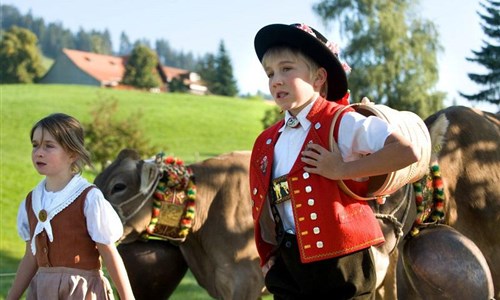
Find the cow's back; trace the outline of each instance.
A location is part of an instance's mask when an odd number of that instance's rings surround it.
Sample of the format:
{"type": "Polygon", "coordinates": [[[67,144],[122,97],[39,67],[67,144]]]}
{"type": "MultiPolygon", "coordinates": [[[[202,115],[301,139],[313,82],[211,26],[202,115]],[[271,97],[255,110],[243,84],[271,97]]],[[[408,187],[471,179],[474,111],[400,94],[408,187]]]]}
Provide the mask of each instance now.
{"type": "Polygon", "coordinates": [[[457,106],[445,109],[426,119],[426,124],[431,128],[441,114],[445,114],[449,123],[443,141],[439,150],[438,159],[447,197],[445,215],[446,223],[452,226],[476,243],[485,256],[490,266],[495,284],[497,295],[500,286],[500,237],[498,230],[500,215],[500,122],[497,115],[465,107],[457,106]]]}
{"type": "Polygon", "coordinates": [[[258,260],[258,255],[253,236],[253,222],[251,212],[251,203],[248,176],[250,156],[250,152],[245,151],[224,154],[190,165],[193,171],[197,188],[197,197],[198,205],[192,231],[181,248],[190,268],[200,284],[214,297],[232,299],[258,299],[264,284],[258,260]]]}

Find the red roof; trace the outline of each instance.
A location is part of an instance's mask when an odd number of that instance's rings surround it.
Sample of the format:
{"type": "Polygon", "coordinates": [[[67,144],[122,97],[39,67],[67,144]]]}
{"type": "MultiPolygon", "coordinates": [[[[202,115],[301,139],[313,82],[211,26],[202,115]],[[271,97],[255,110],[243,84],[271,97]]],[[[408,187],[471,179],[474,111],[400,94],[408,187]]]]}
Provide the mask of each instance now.
{"type": "MultiPolygon", "coordinates": [[[[106,55],[64,48],[62,50],[65,54],[77,67],[105,85],[114,85],[120,83],[125,73],[125,67],[129,58],[128,56],[124,56],[120,57],[116,56],[106,55]]],[[[183,69],[173,67],[163,66],[159,65],[168,83],[174,78],[190,73],[190,71],[183,69]]]]}
{"type": "Polygon", "coordinates": [[[162,69],[166,76],[168,81],[172,80],[172,79],[184,74],[188,74],[189,72],[188,70],[172,67],[162,66],[162,69]]]}
{"type": "Polygon", "coordinates": [[[72,62],[82,70],[103,83],[104,84],[114,82],[120,82],[125,72],[125,63],[123,57],[118,57],[75,50],[65,49],[62,50],[72,62]]]}

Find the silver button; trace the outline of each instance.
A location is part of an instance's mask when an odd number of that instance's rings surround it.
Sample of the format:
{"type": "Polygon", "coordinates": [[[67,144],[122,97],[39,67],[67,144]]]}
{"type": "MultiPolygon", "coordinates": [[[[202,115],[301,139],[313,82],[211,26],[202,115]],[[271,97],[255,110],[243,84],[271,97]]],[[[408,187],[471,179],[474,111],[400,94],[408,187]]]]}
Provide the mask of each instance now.
{"type": "Polygon", "coordinates": [[[307,179],[311,176],[310,175],[308,172],[304,172],[303,174],[303,178],[306,179],[307,179]]]}
{"type": "Polygon", "coordinates": [[[310,186],[306,186],[305,189],[306,192],[309,193],[312,191],[312,187],[310,186]]]}
{"type": "Polygon", "coordinates": [[[319,129],[321,126],[321,125],[319,122],[315,124],[315,129],[319,129]]]}
{"type": "Polygon", "coordinates": [[[308,205],[311,206],[313,206],[315,204],[315,200],[313,199],[309,199],[308,201],[308,205]]]}
{"type": "Polygon", "coordinates": [[[253,195],[256,195],[258,191],[257,188],[254,188],[253,191],[253,195]]]}
{"type": "Polygon", "coordinates": [[[311,220],[316,220],[317,218],[317,214],[315,213],[311,213],[310,216],[311,220]]]}
{"type": "Polygon", "coordinates": [[[324,245],[322,241],[318,241],[316,244],[317,248],[323,248],[324,245]]]}
{"type": "Polygon", "coordinates": [[[320,228],[318,227],[314,227],[313,230],[314,235],[315,234],[319,234],[320,232],[320,228]]]}
{"type": "Polygon", "coordinates": [[[266,142],[267,145],[271,144],[272,140],[273,139],[267,139],[266,142]]]}

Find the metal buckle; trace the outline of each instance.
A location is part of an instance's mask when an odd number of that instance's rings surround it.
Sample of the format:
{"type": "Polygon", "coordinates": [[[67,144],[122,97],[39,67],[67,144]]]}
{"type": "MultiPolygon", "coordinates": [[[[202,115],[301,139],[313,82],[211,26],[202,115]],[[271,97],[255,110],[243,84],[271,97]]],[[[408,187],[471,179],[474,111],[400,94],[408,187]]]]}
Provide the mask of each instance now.
{"type": "Polygon", "coordinates": [[[272,187],[271,194],[275,205],[289,200],[291,199],[289,188],[286,175],[284,175],[277,178],[272,181],[272,187]]]}

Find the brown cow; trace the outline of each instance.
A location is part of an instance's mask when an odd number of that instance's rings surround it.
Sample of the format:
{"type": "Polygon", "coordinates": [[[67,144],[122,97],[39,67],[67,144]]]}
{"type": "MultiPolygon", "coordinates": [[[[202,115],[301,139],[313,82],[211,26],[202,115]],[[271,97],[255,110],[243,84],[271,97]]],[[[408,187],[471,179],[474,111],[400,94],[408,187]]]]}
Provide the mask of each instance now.
{"type": "Polygon", "coordinates": [[[431,132],[436,131],[443,132],[442,142],[434,145],[444,184],[444,192],[447,197],[445,208],[445,222],[473,241],[479,248],[484,255],[492,273],[496,297],[500,298],[500,235],[498,231],[500,224],[500,120],[498,115],[461,106],[454,106],[440,111],[426,119],[425,122],[431,132]]]}
{"type": "MultiPolygon", "coordinates": [[[[197,202],[196,213],[191,232],[179,247],[191,271],[200,285],[213,297],[219,299],[245,299],[254,300],[260,298],[264,285],[263,277],[259,264],[259,260],[253,237],[253,223],[251,217],[251,204],[248,180],[249,152],[232,152],[189,165],[195,175],[197,192],[197,202]]],[[[96,177],[95,184],[102,189],[107,199],[116,207],[128,199],[139,196],[138,202],[121,208],[120,214],[124,223],[124,239],[122,243],[134,242],[150,223],[153,204],[152,198],[140,192],[141,180],[144,180],[144,169],[151,169],[154,175],[155,164],[145,162],[139,158],[136,152],[129,150],[123,150],[112,164],[96,177]]]]}
{"type": "MultiPolygon", "coordinates": [[[[404,255],[399,255],[398,282],[397,286],[398,296],[389,293],[389,299],[446,299],[455,293],[457,298],[466,299],[471,292],[476,294],[488,292],[490,296],[500,298],[500,236],[497,231],[500,219],[500,147],[500,124],[498,115],[460,106],[453,106],[438,112],[427,118],[425,122],[431,134],[433,149],[431,161],[438,161],[444,186],[445,204],[445,217],[443,222],[455,228],[460,234],[445,227],[422,230],[422,235],[410,240],[404,247],[404,255]],[[407,280],[407,276],[412,277],[416,270],[432,270],[434,275],[421,274],[420,282],[413,279],[413,288],[407,280]],[[419,260],[430,253],[417,253],[424,248],[432,252],[432,256],[419,260]],[[461,244],[461,249],[454,249],[449,245],[456,245],[461,244]],[[436,265],[432,268],[432,263],[441,263],[447,267],[436,265]],[[454,283],[453,290],[447,290],[450,283],[454,283]],[[423,263],[418,266],[413,266],[417,260],[423,263]],[[430,293],[429,286],[433,286],[434,291],[430,293]],[[402,274],[405,269],[411,274],[402,274]],[[465,278],[461,272],[470,275],[465,278]],[[420,291],[413,291],[414,286],[420,291]],[[470,279],[466,284],[464,278],[470,279]],[[483,264],[484,259],[488,265],[483,264]],[[494,295],[492,286],[494,282],[494,295]],[[401,261],[406,261],[406,266],[401,261]]],[[[398,256],[391,259],[390,275],[386,279],[396,286],[394,279],[398,256]]]]}
{"type": "MultiPolygon", "coordinates": [[[[191,165],[197,179],[199,204],[201,207],[191,234],[180,248],[199,284],[207,290],[212,297],[232,299],[239,287],[249,287],[253,292],[247,299],[256,299],[260,293],[255,286],[262,288],[262,276],[258,267],[256,249],[251,239],[252,224],[250,212],[248,192],[248,167],[249,153],[233,153],[191,165]],[[243,279],[249,275],[239,277],[233,275],[242,273],[237,269],[242,266],[234,263],[241,257],[236,255],[241,247],[247,248],[246,260],[253,261],[245,266],[251,268],[251,275],[258,284],[246,283],[243,279]],[[222,280],[218,280],[216,271],[223,265],[222,280]],[[219,247],[228,241],[231,245],[219,247]],[[244,235],[243,240],[237,236],[244,235]]],[[[456,161],[446,159],[447,149],[454,148],[456,152],[467,151],[468,143],[458,143],[456,127],[462,126],[461,118],[467,118],[466,129],[482,128],[484,119],[475,120],[476,115],[470,116],[470,109],[456,107],[448,109],[429,118],[427,124],[432,128],[436,116],[445,113],[450,125],[443,127],[444,144],[439,154],[443,179],[446,183],[447,193],[450,197],[447,207],[447,215],[451,216],[458,211],[470,211],[469,203],[474,203],[474,199],[467,202],[462,200],[469,195],[458,195],[449,191],[450,182],[455,182],[465,174],[458,172],[450,172],[474,162],[474,156],[466,155],[456,157],[456,161]]],[[[373,203],[374,210],[380,218],[380,223],[387,241],[383,246],[376,249],[381,281],[387,270],[388,256],[394,248],[401,237],[393,233],[407,234],[415,214],[413,202],[408,200],[414,197],[412,189],[405,187],[393,194],[384,205],[379,206],[373,203]]],[[[103,190],[107,198],[113,203],[120,203],[136,195],[139,189],[144,161],[139,161],[138,154],[125,150],[96,180],[96,184],[103,190]]],[[[136,214],[124,224],[126,238],[124,242],[135,240],[146,227],[151,217],[151,203],[146,203],[136,214]]],[[[496,123],[496,132],[485,132],[484,142],[489,139],[498,144],[498,119],[496,123]]],[[[498,260],[492,260],[492,252],[481,249],[485,254],[493,272],[498,264],[498,260]]],[[[485,224],[469,220],[469,226],[491,226],[486,224],[498,222],[483,218],[485,224]]],[[[498,217],[498,200],[486,203],[498,217]]],[[[498,179],[498,157],[491,159],[497,166],[491,173],[498,179]]],[[[396,290],[386,280],[384,284],[386,291],[396,290]]],[[[464,185],[463,190],[474,192],[474,186],[464,185]]],[[[457,223],[449,222],[456,227],[463,218],[458,218],[457,223]]],[[[471,240],[481,245],[474,236],[470,236],[471,240]]],[[[493,178],[485,178],[483,173],[484,182],[490,182],[493,178]]],[[[250,292],[245,292],[241,295],[250,295],[250,292]]],[[[460,212],[459,216],[468,213],[460,212]]],[[[494,148],[493,154],[499,148],[494,148]]]]}
{"type": "MultiPolygon", "coordinates": [[[[192,232],[179,247],[189,267],[201,286],[206,289],[211,296],[223,299],[257,299],[261,294],[263,279],[253,238],[253,223],[250,212],[251,201],[249,195],[248,169],[250,157],[250,152],[234,152],[189,165],[195,175],[197,190],[197,212],[192,232]]],[[[96,177],[95,182],[101,189],[106,197],[118,211],[124,224],[124,236],[119,247],[128,271],[133,274],[131,280],[138,298],[146,299],[153,289],[156,293],[168,296],[186,270],[174,268],[180,264],[178,254],[173,247],[163,250],[159,244],[145,244],[136,241],[145,230],[151,219],[152,203],[151,194],[146,191],[141,193],[141,185],[147,185],[155,180],[156,164],[144,162],[134,150],[123,150],[112,164],[96,177]],[[158,264],[163,264],[163,274],[158,274],[140,272],[145,267],[153,267],[158,264]],[[147,287],[141,282],[151,282],[147,287]],[[173,280],[165,283],[167,277],[173,280]],[[160,283],[166,284],[163,288],[160,283]]],[[[383,206],[372,203],[387,241],[373,251],[378,259],[377,277],[383,278],[386,272],[389,254],[395,249],[397,244],[409,230],[414,220],[415,208],[413,190],[409,185],[392,195],[383,206]]]]}
{"type": "Polygon", "coordinates": [[[170,242],[150,240],[151,241],[139,241],[125,244],[121,243],[117,247],[126,267],[135,298],[138,300],[161,299],[168,299],[185,275],[188,269],[187,265],[178,246],[172,245],[170,242]]]}

